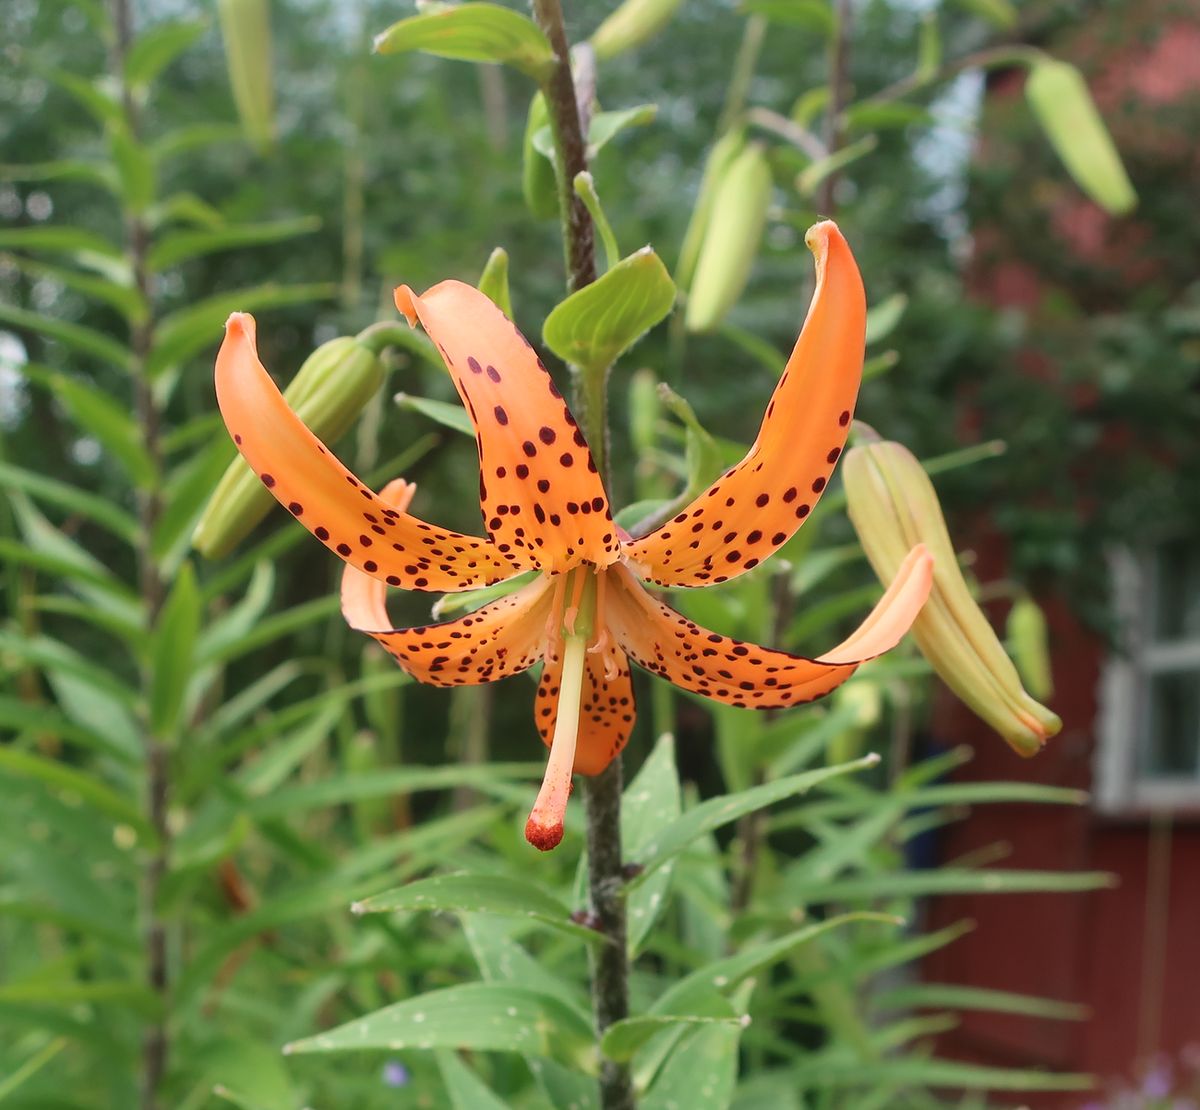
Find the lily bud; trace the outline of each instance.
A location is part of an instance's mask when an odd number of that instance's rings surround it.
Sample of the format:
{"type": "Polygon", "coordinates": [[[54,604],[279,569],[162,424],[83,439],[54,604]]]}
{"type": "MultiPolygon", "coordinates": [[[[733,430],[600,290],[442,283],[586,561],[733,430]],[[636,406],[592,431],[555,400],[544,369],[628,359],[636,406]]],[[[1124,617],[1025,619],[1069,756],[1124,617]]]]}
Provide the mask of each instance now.
{"type": "Polygon", "coordinates": [[[844,456],[842,466],[850,517],[871,565],[882,581],[889,581],[911,547],[923,542],[934,557],[933,585],[928,601],[912,625],[914,637],[922,653],[954,693],[1023,756],[1032,756],[1061,728],[1061,719],[1026,693],[1015,668],[963,578],[932,483],[917,459],[901,444],[886,441],[855,447],[844,456]]]}
{"type": "MultiPolygon", "coordinates": [[[[322,344],[307,358],[282,396],[307,426],[322,442],[333,443],[347,432],[384,380],[385,369],[374,351],[354,337],[340,337],[322,344]]],[[[276,500],[240,456],[232,461],[216,488],[193,535],[193,546],[208,558],[218,558],[228,553],[262,520],[276,500]]]]}
{"type": "Polygon", "coordinates": [[[647,368],[641,368],[632,374],[629,387],[629,425],[630,435],[637,457],[643,458],[653,450],[657,444],[658,426],[662,407],[659,397],[657,380],[654,372],[647,368]]]}
{"type": "Polygon", "coordinates": [[[1014,603],[1009,613],[1007,624],[1007,637],[1013,659],[1022,678],[1033,695],[1039,698],[1049,697],[1053,692],[1053,681],[1048,649],[1048,632],[1045,617],[1041,609],[1031,597],[1023,596],[1014,603]]]}
{"type": "Polygon", "coordinates": [[[272,83],[270,15],[268,0],[218,0],[218,11],[229,77],[238,113],[247,136],[260,150],[269,147],[274,137],[274,97],[272,83]]]}
{"type": "Polygon", "coordinates": [[[600,26],[591,36],[590,43],[597,57],[602,60],[607,59],[637,46],[657,34],[670,20],[683,0],[625,0],[600,26]]]}
{"type": "Polygon", "coordinates": [[[761,241],[772,187],[771,171],[761,144],[751,143],[740,152],[723,175],[713,197],[712,208],[688,298],[685,320],[687,329],[692,332],[707,331],[717,326],[737,300],[746,284],[761,241]]]}
{"type": "Polygon", "coordinates": [[[735,128],[727,132],[718,139],[708,154],[695,203],[684,237],[674,275],[676,284],[686,290],[690,285],[703,243],[717,190],[727,170],[746,145],[743,128],[735,128]]]}

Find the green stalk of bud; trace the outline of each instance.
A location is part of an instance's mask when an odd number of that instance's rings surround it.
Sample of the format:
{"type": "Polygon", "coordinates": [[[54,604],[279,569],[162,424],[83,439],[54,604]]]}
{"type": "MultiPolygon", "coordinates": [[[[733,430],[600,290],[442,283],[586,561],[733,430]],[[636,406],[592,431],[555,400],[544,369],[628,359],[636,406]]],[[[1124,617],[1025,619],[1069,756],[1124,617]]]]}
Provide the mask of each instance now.
{"type": "MultiPolygon", "coordinates": [[[[385,368],[375,352],[357,338],[339,337],[321,345],[309,356],[283,394],[289,405],[320,440],[332,444],[347,432],[384,380],[385,368]]],[[[193,546],[208,558],[218,558],[230,552],[266,515],[275,499],[240,456],[231,462],[214,492],[193,534],[193,546]]]]}
{"type": "Polygon", "coordinates": [[[772,188],[771,171],[761,144],[753,143],[744,148],[731,162],[715,190],[712,206],[687,303],[685,325],[690,332],[703,332],[715,328],[738,299],[747,282],[761,241],[772,188]]]}
{"type": "Polygon", "coordinates": [[[684,0],[625,0],[600,26],[591,36],[590,43],[598,59],[607,59],[633,48],[650,39],[665,27],[684,0]]]}
{"type": "Polygon", "coordinates": [[[230,82],[239,116],[248,138],[260,149],[268,148],[274,139],[274,100],[272,80],[270,12],[268,0],[218,0],[218,11],[230,82]]]}
{"type": "Polygon", "coordinates": [[[934,487],[918,460],[902,445],[884,441],[853,448],[842,461],[850,517],[873,569],[883,582],[889,582],[913,544],[924,543],[934,558],[934,583],[929,599],[913,625],[914,637],[922,653],[954,693],[1023,756],[1032,756],[1061,728],[1061,720],[1027,693],[1015,668],[963,578],[934,487]]]}

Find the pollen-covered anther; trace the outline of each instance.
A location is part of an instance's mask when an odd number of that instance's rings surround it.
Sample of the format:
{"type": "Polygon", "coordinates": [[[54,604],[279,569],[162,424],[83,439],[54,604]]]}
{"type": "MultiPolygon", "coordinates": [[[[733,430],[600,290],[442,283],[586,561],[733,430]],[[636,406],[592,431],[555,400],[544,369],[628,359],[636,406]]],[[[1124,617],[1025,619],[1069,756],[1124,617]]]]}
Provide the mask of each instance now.
{"type": "Polygon", "coordinates": [[[559,844],[563,836],[565,811],[572,789],[572,779],[577,743],[587,645],[585,638],[568,636],[565,645],[556,723],[543,783],[526,825],[525,835],[528,842],[541,851],[551,850],[559,844]]]}

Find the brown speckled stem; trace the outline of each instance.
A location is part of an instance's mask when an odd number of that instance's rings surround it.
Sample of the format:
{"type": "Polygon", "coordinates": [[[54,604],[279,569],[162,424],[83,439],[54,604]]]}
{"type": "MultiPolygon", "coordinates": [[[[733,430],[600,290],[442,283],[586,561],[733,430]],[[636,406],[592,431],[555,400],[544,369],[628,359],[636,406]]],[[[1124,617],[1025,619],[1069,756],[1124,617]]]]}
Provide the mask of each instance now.
{"type": "MultiPolygon", "coordinates": [[[[620,825],[622,786],[621,758],[617,757],[601,775],[585,780],[585,798],[591,919],[611,943],[598,946],[592,957],[591,990],[597,1035],[628,1016],[628,974],[627,937],[620,825]]],[[[533,16],[555,51],[557,65],[543,85],[558,159],[560,200],[569,293],[589,284],[596,279],[594,226],[588,211],[572,188],[576,174],[587,170],[586,148],[560,0],[532,0],[533,16]]],[[[606,373],[593,377],[575,371],[575,407],[602,476],[607,471],[606,373]]],[[[599,1078],[600,1105],[606,1110],[631,1110],[635,1105],[632,1082],[626,1066],[604,1060],[599,1078]]]]}

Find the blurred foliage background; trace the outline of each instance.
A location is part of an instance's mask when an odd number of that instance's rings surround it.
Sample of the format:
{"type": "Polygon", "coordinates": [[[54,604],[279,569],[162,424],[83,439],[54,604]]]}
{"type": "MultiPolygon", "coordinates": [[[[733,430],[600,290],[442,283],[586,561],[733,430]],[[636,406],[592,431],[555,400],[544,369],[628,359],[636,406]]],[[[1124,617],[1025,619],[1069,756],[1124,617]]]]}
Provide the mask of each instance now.
{"type": "MultiPolygon", "coordinates": [[[[539,768],[523,681],[451,695],[412,686],[337,616],[335,560],[277,511],[227,560],[196,561],[189,535],[233,452],[213,404],[211,358],[231,308],[256,311],[265,364],[286,381],[316,345],[392,316],[391,287],[478,276],[495,245],[508,251],[515,319],[532,339],[562,291],[557,221],[532,217],[522,196],[523,140],[532,85],[517,72],[414,55],[370,56],[371,35],[409,13],[392,4],[277,1],[251,60],[271,68],[275,138],[257,143],[239,125],[215,8],[179,0],[134,4],[144,81],[113,75],[111,15],[96,0],[6,0],[0,123],[0,538],[4,544],[0,795],[0,1101],[16,1107],[201,1107],[595,1105],[587,1074],[584,941],[513,917],[349,916],[349,902],[398,882],[463,866],[517,880],[532,869],[519,829],[539,768]],[[279,1046],[400,1000],[473,980],[534,986],[573,1013],[537,1052],[468,1038],[471,1019],[454,1010],[443,1039],[400,1035],[354,1056],[280,1055],[279,1046]],[[161,264],[138,291],[124,253],[138,227],[161,264]],[[146,977],[157,928],[166,970],[146,977]]],[[[1133,291],[1121,266],[1080,272],[1049,248],[1032,192],[1075,189],[1021,101],[980,117],[984,75],[952,60],[1086,16],[1088,3],[1031,6],[1019,22],[1003,0],[926,5],[873,1],[856,7],[849,75],[855,101],[908,81],[911,96],[847,115],[844,142],[862,145],[832,194],[878,309],[858,416],[926,458],[953,455],[937,483],[951,517],[987,517],[1010,541],[1017,578],[1056,585],[1099,627],[1108,612],[1098,551],[1131,532],[1195,514],[1196,312],[1194,219],[1182,219],[1176,178],[1130,163],[1145,217],[1168,228],[1177,254],[1133,291]],[[1047,305],[1058,377],[1022,372],[1031,317],[993,310],[969,294],[989,256],[971,252],[973,229],[998,222],[1073,291],[1047,305]],[[1114,413],[1129,431],[1116,456],[1106,439],[1114,413]]],[[[668,984],[733,952],[762,952],[696,1005],[713,1022],[656,1033],[633,1059],[649,1105],[887,1106],[985,1102],[991,1089],[1074,1087],[1081,1077],[975,1068],[931,1058],[925,1041],[955,1017],[895,969],[953,937],[837,917],[865,906],[908,917],[929,890],[1081,889],[1102,877],[995,871],[988,858],[910,870],[961,797],[937,781],[962,753],[913,764],[928,683],[920,658],[898,653],[829,705],[771,720],[678,698],[638,676],[643,716],[629,752],[656,804],[630,808],[630,856],[697,799],[742,792],[893,742],[895,757],[872,775],[826,782],[820,800],[700,835],[642,891],[634,1012],[647,1012],[668,984]],[[801,909],[842,927],[799,937],[801,909]],[[697,1103],[701,1078],[719,1093],[697,1103]]],[[[623,250],[650,243],[673,268],[721,115],[755,108],[775,183],[750,281],[722,328],[697,337],[670,323],[653,331],[612,375],[615,503],[672,492],[683,480],[682,429],[665,410],[652,421],[652,453],[634,445],[633,371],[645,367],[688,397],[703,426],[725,441],[748,443],[802,318],[812,280],[803,232],[822,212],[795,178],[813,161],[778,129],[821,122],[832,22],[823,4],[685,2],[661,35],[600,65],[596,95],[605,109],[656,103],[656,119],[618,134],[592,169],[623,250]],[[753,70],[731,83],[741,47],[753,70]]],[[[816,651],[877,593],[840,513],[829,512],[802,532],[775,569],[690,601],[689,613],[727,632],[816,651]]],[[[387,385],[339,447],[344,460],[376,481],[402,472],[420,485],[415,511],[466,531],[478,529],[472,441],[391,399],[394,392],[453,401],[447,376],[416,354],[394,351],[387,385]]],[[[573,825],[561,851],[537,864],[537,880],[574,908],[582,837],[573,825]]],[[[1077,1020],[1066,1002],[980,995],[955,1002],[1077,1020]]],[[[1078,803],[1073,792],[998,784],[968,798],[1078,803]]],[[[586,39],[608,10],[592,0],[566,8],[570,38],[586,39]]],[[[393,611],[421,622],[428,603],[417,596],[393,611]]]]}

